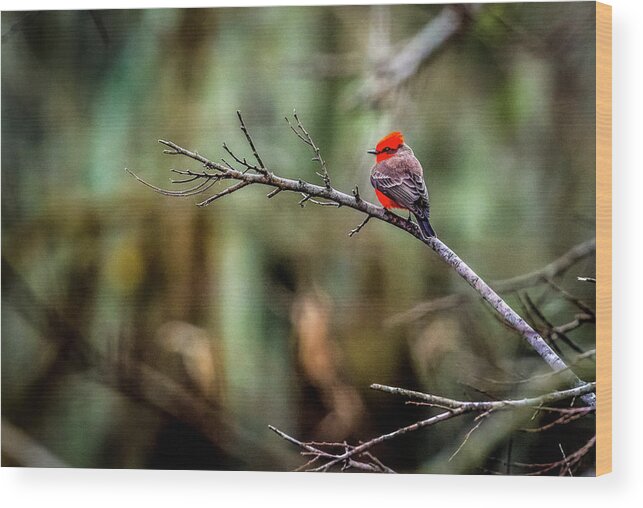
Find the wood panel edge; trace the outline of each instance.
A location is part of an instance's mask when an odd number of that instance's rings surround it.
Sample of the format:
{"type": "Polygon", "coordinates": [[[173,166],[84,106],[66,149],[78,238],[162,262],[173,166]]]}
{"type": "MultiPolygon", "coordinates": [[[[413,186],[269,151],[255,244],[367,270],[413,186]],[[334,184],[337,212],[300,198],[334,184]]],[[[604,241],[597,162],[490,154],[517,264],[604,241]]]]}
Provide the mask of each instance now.
{"type": "Polygon", "coordinates": [[[596,2],[596,9],[596,200],[596,230],[597,242],[596,265],[596,306],[597,316],[596,325],[597,361],[596,365],[597,385],[596,450],[596,476],[612,472],[612,228],[612,6],[596,2]]]}

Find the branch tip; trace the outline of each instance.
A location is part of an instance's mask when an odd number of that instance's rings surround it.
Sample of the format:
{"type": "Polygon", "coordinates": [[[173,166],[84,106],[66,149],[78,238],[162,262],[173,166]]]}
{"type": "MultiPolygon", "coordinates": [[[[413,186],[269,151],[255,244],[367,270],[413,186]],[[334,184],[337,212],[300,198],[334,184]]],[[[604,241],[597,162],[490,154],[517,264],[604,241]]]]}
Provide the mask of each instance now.
{"type": "Polygon", "coordinates": [[[367,224],[372,216],[370,214],[366,216],[366,218],[359,225],[348,233],[348,236],[351,237],[360,232],[363,227],[367,224]]]}

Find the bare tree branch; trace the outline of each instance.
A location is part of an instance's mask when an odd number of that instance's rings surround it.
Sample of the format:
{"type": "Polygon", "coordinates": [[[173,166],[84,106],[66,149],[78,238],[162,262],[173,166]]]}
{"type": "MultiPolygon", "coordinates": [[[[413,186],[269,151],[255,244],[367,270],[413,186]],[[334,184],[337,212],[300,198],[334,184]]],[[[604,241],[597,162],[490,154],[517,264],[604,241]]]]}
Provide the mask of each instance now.
{"type": "Polygon", "coordinates": [[[577,387],[565,390],[553,392],[537,397],[508,400],[480,401],[476,402],[462,401],[401,388],[377,384],[372,384],[371,388],[375,390],[403,397],[407,399],[420,401],[430,405],[437,405],[454,410],[463,410],[467,412],[497,410],[501,410],[511,408],[536,407],[558,401],[591,393],[595,388],[596,382],[590,382],[577,387]]]}
{"type": "MultiPolygon", "coordinates": [[[[493,412],[522,408],[537,407],[590,393],[595,390],[595,383],[587,383],[581,386],[567,390],[553,392],[537,397],[491,401],[467,402],[405,389],[375,384],[371,385],[372,389],[404,397],[405,399],[418,400],[429,405],[448,409],[431,417],[382,435],[355,446],[348,445],[344,443],[318,443],[316,447],[311,443],[302,442],[272,426],[268,427],[284,439],[300,447],[308,454],[313,454],[316,460],[308,462],[306,471],[317,472],[325,472],[340,464],[349,464],[354,457],[361,456],[375,446],[403,435],[412,432],[435,425],[443,421],[451,419],[466,413],[481,412],[481,418],[486,418],[493,412]],[[339,447],[345,447],[343,452],[333,451],[339,447]],[[324,463],[314,467],[311,465],[320,461],[324,463]]],[[[460,450],[477,425],[465,437],[465,441],[452,456],[460,450]]]]}
{"type": "MultiPolygon", "coordinates": [[[[228,165],[216,163],[197,153],[186,149],[170,141],[158,140],[170,149],[164,152],[174,155],[180,154],[199,162],[207,169],[217,171],[216,175],[204,172],[203,180],[207,182],[223,178],[236,180],[246,184],[242,186],[235,185],[229,194],[250,184],[258,184],[306,195],[312,198],[318,198],[360,211],[368,216],[390,224],[407,232],[429,247],[476,291],[502,318],[505,322],[520,334],[554,371],[564,371],[561,375],[571,386],[586,386],[584,382],[569,370],[566,364],[536,331],[506,303],[503,299],[452,250],[436,237],[424,238],[416,225],[389,211],[366,201],[357,194],[351,196],[335,189],[328,182],[328,186],[320,186],[299,179],[295,180],[278,176],[264,166],[262,161],[258,157],[259,169],[236,157],[236,161],[245,167],[244,171],[233,169],[228,165]],[[248,172],[253,168],[258,172],[248,172]]],[[[256,153],[256,149],[249,135],[240,113],[238,112],[242,129],[253,152],[256,153]]],[[[591,406],[595,405],[595,394],[586,392],[582,397],[586,404],[591,406]]],[[[309,136],[303,127],[300,139],[308,140],[309,136]]],[[[312,148],[317,152],[316,145],[310,140],[312,148]]],[[[302,123],[297,118],[298,126],[302,123]]],[[[145,182],[150,187],[157,188],[145,182]]]]}

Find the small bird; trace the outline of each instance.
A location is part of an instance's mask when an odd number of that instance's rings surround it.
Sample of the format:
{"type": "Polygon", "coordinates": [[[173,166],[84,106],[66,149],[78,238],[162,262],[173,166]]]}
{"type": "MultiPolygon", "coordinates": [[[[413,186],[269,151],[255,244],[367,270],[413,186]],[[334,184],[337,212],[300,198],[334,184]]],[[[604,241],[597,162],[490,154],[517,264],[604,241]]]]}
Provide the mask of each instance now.
{"type": "Polygon", "coordinates": [[[375,150],[368,150],[368,153],[376,155],[376,164],[372,167],[370,179],[378,199],[385,209],[406,209],[416,217],[422,236],[426,238],[437,236],[429,221],[429,194],[423,176],[423,169],[410,147],[405,142],[401,132],[392,132],[380,140],[375,150]]]}

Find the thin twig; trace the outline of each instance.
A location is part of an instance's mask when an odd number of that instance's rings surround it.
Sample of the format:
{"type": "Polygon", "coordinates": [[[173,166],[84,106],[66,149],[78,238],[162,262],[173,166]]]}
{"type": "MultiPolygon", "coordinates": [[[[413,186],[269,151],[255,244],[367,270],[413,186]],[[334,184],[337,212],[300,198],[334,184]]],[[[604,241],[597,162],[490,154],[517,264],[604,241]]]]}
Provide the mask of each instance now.
{"type": "Polygon", "coordinates": [[[310,198],[312,199],[309,199],[310,203],[312,203],[319,206],[336,207],[338,208],[342,205],[339,203],[327,201],[321,201],[317,200],[310,198]]]}
{"type": "Polygon", "coordinates": [[[219,176],[209,175],[198,184],[188,189],[173,191],[167,190],[156,186],[140,178],[127,168],[124,169],[126,171],[144,185],[152,189],[156,192],[163,195],[173,197],[188,197],[200,194],[206,191],[219,180],[219,176]]]}
{"type": "Polygon", "coordinates": [[[321,177],[327,189],[331,189],[331,180],[327,168],[326,163],[321,155],[321,151],[303,125],[298,116],[296,110],[293,110],[293,116],[297,125],[296,129],[291,123],[287,116],[286,120],[292,131],[296,134],[298,138],[311,147],[315,154],[312,160],[319,163],[321,169],[321,173],[317,172],[316,174],[321,177]]]}
{"type": "Polygon", "coordinates": [[[363,221],[355,228],[351,230],[348,234],[349,238],[360,232],[363,227],[368,223],[371,217],[370,215],[367,215],[363,221]]]}
{"type": "Polygon", "coordinates": [[[237,191],[251,184],[249,182],[241,181],[212,196],[201,202],[196,205],[202,207],[203,207],[208,205],[214,201],[220,198],[237,191]]]}
{"type": "MultiPolygon", "coordinates": [[[[238,157],[227,145],[225,142],[222,146],[235,161],[246,168],[243,172],[244,175],[248,170],[253,170],[259,173],[262,173],[263,169],[259,167],[248,162],[247,159],[238,157]]],[[[226,165],[228,169],[235,170],[232,166],[223,159],[222,160],[226,165]]]]}
{"type": "Polygon", "coordinates": [[[580,408],[576,408],[566,409],[563,415],[548,423],[535,428],[525,428],[521,429],[523,432],[536,433],[545,431],[560,425],[566,424],[581,418],[594,411],[595,411],[595,408],[584,407],[580,408]]]}
{"type": "Polygon", "coordinates": [[[482,423],[484,419],[493,411],[490,410],[476,417],[477,422],[467,433],[464,439],[460,445],[450,457],[449,456],[448,463],[457,455],[467,442],[474,431],[478,429],[482,423]]]}
{"type": "Polygon", "coordinates": [[[264,164],[262,160],[257,151],[253,141],[246,126],[240,111],[238,110],[236,111],[240,124],[241,129],[245,135],[246,138],[253,152],[254,157],[259,165],[259,168],[253,168],[261,173],[266,174],[268,173],[264,164]]]}

